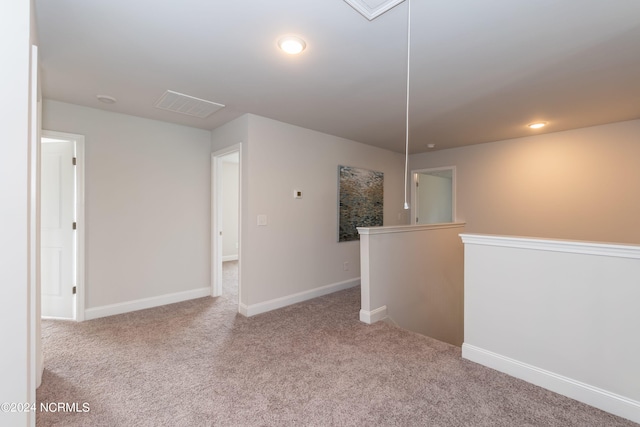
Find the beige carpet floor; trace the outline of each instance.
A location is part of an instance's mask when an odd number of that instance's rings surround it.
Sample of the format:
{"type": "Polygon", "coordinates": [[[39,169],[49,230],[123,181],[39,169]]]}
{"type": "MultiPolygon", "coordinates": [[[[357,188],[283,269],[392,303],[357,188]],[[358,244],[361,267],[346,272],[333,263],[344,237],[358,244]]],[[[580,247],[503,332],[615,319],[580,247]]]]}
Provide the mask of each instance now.
{"type": "Polygon", "coordinates": [[[445,426],[632,426],[636,424],[460,358],[460,348],[382,323],[367,325],[358,321],[360,288],[354,288],[247,319],[237,314],[233,291],[218,298],[205,298],[142,311],[79,323],[48,320],[43,322],[45,369],[42,386],[37,391],[38,402],[78,402],[78,407],[87,402],[90,412],[41,412],[37,414],[37,426],[445,426]]]}

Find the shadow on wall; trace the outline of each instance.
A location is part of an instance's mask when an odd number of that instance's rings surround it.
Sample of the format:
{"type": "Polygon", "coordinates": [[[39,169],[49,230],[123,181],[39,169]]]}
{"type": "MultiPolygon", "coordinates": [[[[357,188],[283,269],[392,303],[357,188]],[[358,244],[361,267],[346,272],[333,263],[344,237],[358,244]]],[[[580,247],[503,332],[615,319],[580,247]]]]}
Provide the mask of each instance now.
{"type": "Polygon", "coordinates": [[[462,345],[464,336],[463,323],[464,248],[459,236],[464,230],[464,223],[372,228],[361,228],[362,307],[360,315],[362,322],[371,323],[385,319],[403,328],[458,346],[462,345]]]}

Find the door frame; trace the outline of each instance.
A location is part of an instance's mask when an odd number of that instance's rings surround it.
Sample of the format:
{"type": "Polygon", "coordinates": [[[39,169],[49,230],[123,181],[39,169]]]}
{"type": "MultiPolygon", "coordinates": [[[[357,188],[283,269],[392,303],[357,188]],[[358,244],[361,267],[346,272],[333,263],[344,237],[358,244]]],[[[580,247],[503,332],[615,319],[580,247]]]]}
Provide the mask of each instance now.
{"type": "Polygon", "coordinates": [[[74,172],[75,176],[75,218],[76,226],[74,264],[76,281],[75,285],[76,289],[74,309],[74,320],[79,322],[85,320],[85,165],[85,141],[83,135],[47,130],[43,129],[40,134],[40,143],[42,143],[42,138],[48,138],[72,141],[74,146],[74,155],[76,159],[76,164],[74,172]]]}
{"type": "Polygon", "coordinates": [[[243,178],[242,169],[243,159],[241,142],[211,153],[211,163],[212,167],[211,180],[211,190],[212,194],[211,211],[211,297],[217,297],[222,295],[222,260],[223,256],[222,245],[222,240],[219,236],[222,231],[222,190],[223,186],[222,169],[222,158],[230,154],[237,152],[239,156],[238,173],[238,275],[238,311],[240,311],[242,299],[241,271],[242,255],[242,186],[243,178]]]}

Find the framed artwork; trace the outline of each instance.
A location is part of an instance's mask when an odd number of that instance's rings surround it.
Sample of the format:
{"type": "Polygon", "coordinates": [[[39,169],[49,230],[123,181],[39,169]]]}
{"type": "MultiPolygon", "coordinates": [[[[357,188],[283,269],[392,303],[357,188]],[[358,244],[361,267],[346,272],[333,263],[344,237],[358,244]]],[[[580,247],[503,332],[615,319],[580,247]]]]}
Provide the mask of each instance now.
{"type": "Polygon", "coordinates": [[[359,240],[358,227],[383,226],[383,185],[384,173],[347,166],[339,166],[339,242],[359,240]]]}

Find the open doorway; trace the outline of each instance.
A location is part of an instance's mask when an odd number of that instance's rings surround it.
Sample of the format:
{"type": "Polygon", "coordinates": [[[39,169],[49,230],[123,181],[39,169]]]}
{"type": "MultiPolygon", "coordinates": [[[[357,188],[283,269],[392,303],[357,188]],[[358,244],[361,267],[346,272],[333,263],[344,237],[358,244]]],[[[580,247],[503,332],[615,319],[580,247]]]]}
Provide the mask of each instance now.
{"type": "Polygon", "coordinates": [[[43,130],[41,134],[40,199],[40,228],[41,242],[40,246],[41,308],[41,317],[46,318],[70,319],[79,321],[84,320],[84,153],[84,137],[79,135],[43,130]]]}
{"type": "Polygon", "coordinates": [[[455,203],[456,171],[455,166],[444,167],[418,170],[411,171],[413,180],[412,185],[412,224],[430,224],[455,222],[455,203]]]}
{"type": "Polygon", "coordinates": [[[240,237],[241,174],[241,146],[238,144],[212,154],[212,234],[213,247],[212,252],[212,278],[213,282],[212,291],[212,296],[221,296],[237,304],[241,302],[240,265],[241,241],[240,237]]]}

